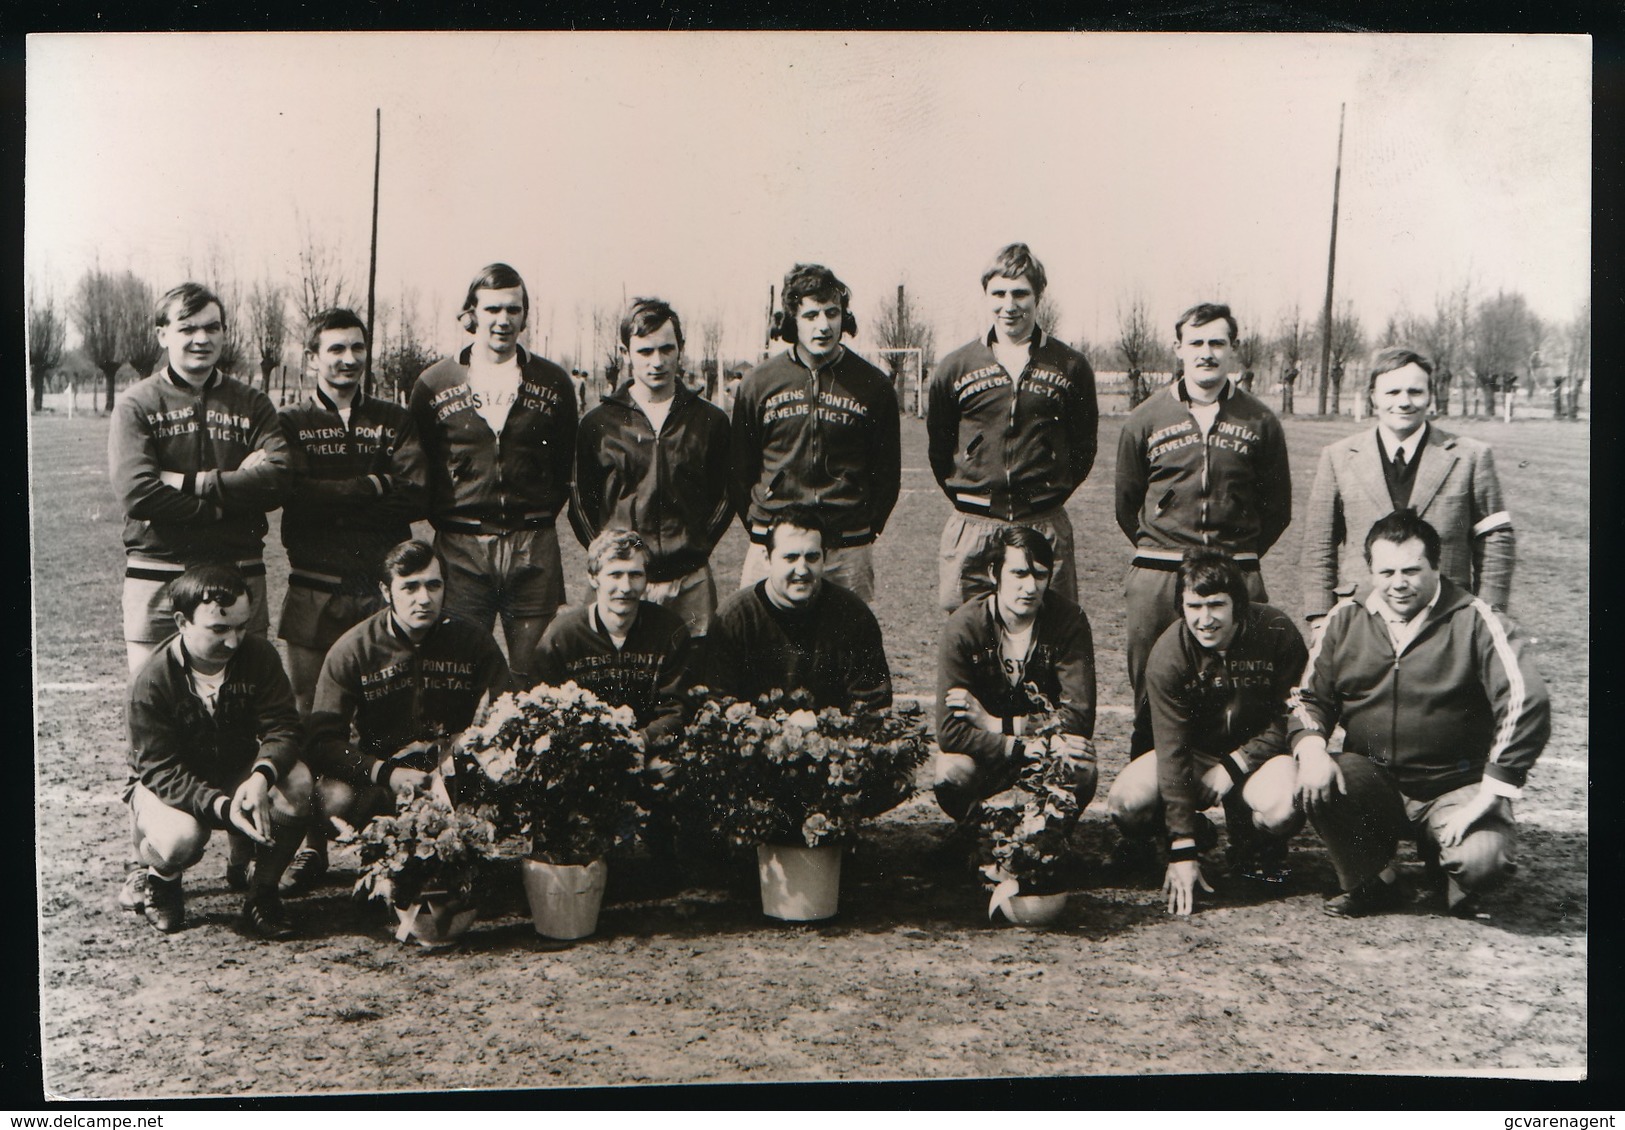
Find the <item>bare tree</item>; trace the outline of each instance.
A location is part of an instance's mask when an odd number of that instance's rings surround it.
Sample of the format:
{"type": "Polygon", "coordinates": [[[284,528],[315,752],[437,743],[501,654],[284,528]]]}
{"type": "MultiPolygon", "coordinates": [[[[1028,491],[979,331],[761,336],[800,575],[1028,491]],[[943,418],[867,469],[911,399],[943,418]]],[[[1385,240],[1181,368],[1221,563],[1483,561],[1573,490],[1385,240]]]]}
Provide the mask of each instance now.
{"type": "Polygon", "coordinates": [[[714,400],[720,379],[720,350],[724,329],[723,317],[720,311],[712,310],[701,319],[698,326],[701,349],[701,371],[705,397],[714,400]]]}
{"type": "MultiPolygon", "coordinates": [[[[935,330],[914,298],[900,284],[896,300],[884,300],[878,303],[870,320],[871,335],[879,349],[920,349],[920,379],[935,365],[935,330]]],[[[906,402],[911,390],[905,388],[904,355],[888,354],[885,358],[900,405],[906,402]]]]}
{"type": "Polygon", "coordinates": [[[1302,362],[1307,345],[1300,307],[1295,303],[1280,315],[1275,341],[1275,347],[1281,368],[1280,374],[1282,393],[1282,414],[1293,415],[1296,383],[1302,372],[1302,362]]]}
{"type": "Polygon", "coordinates": [[[416,379],[435,359],[436,355],[422,328],[419,298],[416,288],[404,288],[391,320],[382,308],[379,312],[380,328],[375,369],[382,384],[381,391],[404,403],[416,379]]]}
{"type": "Polygon", "coordinates": [[[1330,356],[1331,362],[1330,383],[1331,401],[1329,409],[1331,415],[1338,415],[1341,411],[1341,390],[1348,363],[1364,352],[1366,348],[1364,329],[1353,308],[1352,302],[1345,300],[1334,314],[1330,334],[1330,356]]]}
{"type": "Polygon", "coordinates": [[[1566,380],[1566,402],[1562,405],[1563,413],[1570,419],[1577,419],[1580,391],[1588,380],[1591,369],[1592,307],[1589,298],[1575,318],[1567,327],[1562,339],[1566,380]]]}
{"type": "Polygon", "coordinates": [[[1272,350],[1271,344],[1263,335],[1240,336],[1236,348],[1236,355],[1242,371],[1238,379],[1238,386],[1249,393],[1253,392],[1253,382],[1259,369],[1266,367],[1272,350]]]}
{"type": "Polygon", "coordinates": [[[301,324],[307,324],[317,313],[333,307],[350,305],[342,256],[339,250],[318,238],[312,225],[306,220],[301,220],[302,236],[298,254],[300,285],[294,296],[294,302],[301,324]]]}
{"type": "Polygon", "coordinates": [[[258,362],[262,377],[262,390],[268,395],[271,372],[283,362],[284,345],[288,334],[286,293],[283,288],[266,278],[255,282],[249,294],[247,309],[252,339],[259,358],[258,362]]]}
{"type": "Polygon", "coordinates": [[[1473,318],[1471,339],[1467,354],[1474,378],[1484,392],[1487,411],[1494,414],[1497,391],[1509,394],[1516,383],[1518,373],[1524,369],[1541,333],[1537,320],[1522,293],[1502,291],[1480,302],[1473,318]]]}
{"type": "Polygon", "coordinates": [[[1136,295],[1125,308],[1120,300],[1118,304],[1118,334],[1116,346],[1128,375],[1129,408],[1135,407],[1147,398],[1149,392],[1143,371],[1152,362],[1156,344],[1155,333],[1146,303],[1142,297],[1136,295]]]}
{"type": "Polygon", "coordinates": [[[152,322],[153,297],[150,287],[128,270],[115,275],[104,271],[97,265],[81,278],[75,293],[73,317],[80,330],[82,351],[105,377],[105,412],[113,411],[118,371],[126,361],[143,376],[150,372],[160,353],[152,322]]]}
{"type": "Polygon", "coordinates": [[[48,292],[42,293],[31,283],[27,295],[27,337],[29,373],[33,396],[33,412],[42,412],[46,382],[52,372],[62,363],[66,341],[66,323],[63,313],[58,307],[54,296],[48,292]]]}
{"type": "Polygon", "coordinates": [[[1063,311],[1050,292],[1046,291],[1038,300],[1035,312],[1035,322],[1048,334],[1057,334],[1059,325],[1063,315],[1063,311]]]}

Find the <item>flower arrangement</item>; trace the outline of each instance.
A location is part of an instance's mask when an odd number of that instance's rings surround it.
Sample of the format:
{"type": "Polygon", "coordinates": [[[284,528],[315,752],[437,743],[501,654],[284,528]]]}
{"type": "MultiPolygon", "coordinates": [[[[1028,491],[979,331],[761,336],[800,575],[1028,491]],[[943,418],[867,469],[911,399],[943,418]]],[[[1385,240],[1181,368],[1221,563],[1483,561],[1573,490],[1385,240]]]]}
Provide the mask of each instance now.
{"type": "Polygon", "coordinates": [[[527,691],[505,693],[490,705],[458,741],[462,752],[491,783],[490,794],[498,810],[501,829],[524,837],[530,857],[552,864],[585,865],[603,857],[612,846],[633,834],[639,812],[633,796],[643,765],[642,742],[635,729],[635,715],[629,707],[611,707],[585,688],[569,681],[559,688],[541,685],[527,691]]]}
{"type": "Polygon", "coordinates": [[[678,824],[740,845],[803,843],[813,848],[847,839],[861,822],[895,807],[914,793],[916,773],[931,749],[921,709],[914,704],[850,715],[829,707],[815,713],[808,695],[773,692],[752,703],[725,697],[710,698],[703,687],[694,695],[700,704],[673,755],[671,788],[678,824]]]}
{"type": "Polygon", "coordinates": [[[1067,880],[1070,835],[1082,812],[1075,792],[1073,760],[1064,753],[1059,740],[1062,734],[1060,716],[1035,687],[1028,685],[1028,695],[1044,709],[1027,716],[1023,763],[1014,786],[979,805],[975,816],[981,873],[994,887],[989,916],[1015,894],[1059,894],[1067,880]]]}
{"type": "Polygon", "coordinates": [[[485,875],[490,861],[497,856],[495,829],[488,809],[452,809],[441,799],[426,792],[416,794],[393,816],[380,816],[367,823],[355,837],[363,867],[355,888],[357,893],[401,907],[421,902],[430,894],[444,894],[452,907],[471,906],[476,886],[485,875]]]}

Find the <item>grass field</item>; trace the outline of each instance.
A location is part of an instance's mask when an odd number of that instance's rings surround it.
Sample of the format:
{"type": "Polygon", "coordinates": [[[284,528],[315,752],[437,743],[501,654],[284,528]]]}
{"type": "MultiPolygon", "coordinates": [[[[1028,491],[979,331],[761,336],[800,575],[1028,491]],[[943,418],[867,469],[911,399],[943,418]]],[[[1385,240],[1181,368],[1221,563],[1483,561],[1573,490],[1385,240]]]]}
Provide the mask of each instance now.
{"type": "MultiPolygon", "coordinates": [[[[43,1044],[47,1092],[68,1098],[651,1083],[1221,1072],[1325,1071],[1578,1077],[1586,1068],[1589,434],[1584,423],[1444,421],[1492,444],[1519,538],[1513,614],[1534,645],[1554,702],[1554,735],[1518,807],[1524,869],[1483,922],[1446,919],[1425,906],[1384,918],[1337,923],[1318,910],[1333,873],[1312,832],[1294,841],[1294,880],[1264,895],[1222,883],[1191,920],[1169,920],[1152,886],[1111,886],[1096,867],[1082,873],[1061,929],[1035,934],[987,924],[985,895],[970,875],[932,865],[928,853],[946,823],[924,797],[880,819],[849,860],[838,918],[789,929],[761,918],[750,870],[679,891],[648,882],[632,861],[614,869],[598,936],[573,947],[548,946],[533,934],[518,900],[491,907],[460,950],[432,957],[394,944],[373,910],[354,906],[340,881],[291,906],[306,928],[300,941],[268,946],[236,933],[218,846],[188,876],[190,928],[165,938],[114,905],[125,850],[123,696],[125,672],[118,611],[121,516],[106,479],[106,418],[42,416],[32,420],[38,874],[43,1044]]],[[[934,692],[936,544],[948,507],[925,465],[923,423],[904,419],[904,494],[877,551],[877,608],[900,694],[934,692]]],[[[1096,470],[1072,501],[1082,602],[1093,623],[1101,704],[1102,797],[1125,760],[1127,728],[1121,585],[1129,550],[1111,515],[1112,464],[1121,417],[1105,418],[1096,470]]],[[[1306,499],[1318,449],[1358,426],[1346,419],[1287,421],[1298,505],[1306,499]]],[[[1273,602],[1297,615],[1297,531],[1291,528],[1263,565],[1273,602]]],[[[1102,857],[1114,840],[1097,801],[1076,834],[1085,854],[1102,857]]],[[[745,542],[736,525],[715,555],[719,580],[737,576],[745,542]]],[[[280,607],[286,561],[269,546],[271,609],[280,607]]],[[[565,568],[579,578],[583,554],[566,531],[565,568]]]]}

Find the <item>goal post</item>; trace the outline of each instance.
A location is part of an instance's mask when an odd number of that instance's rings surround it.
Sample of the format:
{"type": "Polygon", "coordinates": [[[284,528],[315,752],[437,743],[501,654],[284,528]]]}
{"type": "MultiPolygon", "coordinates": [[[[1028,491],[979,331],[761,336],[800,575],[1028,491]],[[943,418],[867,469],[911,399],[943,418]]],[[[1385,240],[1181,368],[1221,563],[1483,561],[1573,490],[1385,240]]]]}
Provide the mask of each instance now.
{"type": "Polygon", "coordinates": [[[894,357],[902,359],[895,378],[900,378],[899,402],[901,406],[906,403],[903,390],[912,390],[915,415],[923,418],[925,414],[925,397],[923,363],[923,351],[917,347],[878,348],[875,352],[876,356],[888,360],[894,357]]]}

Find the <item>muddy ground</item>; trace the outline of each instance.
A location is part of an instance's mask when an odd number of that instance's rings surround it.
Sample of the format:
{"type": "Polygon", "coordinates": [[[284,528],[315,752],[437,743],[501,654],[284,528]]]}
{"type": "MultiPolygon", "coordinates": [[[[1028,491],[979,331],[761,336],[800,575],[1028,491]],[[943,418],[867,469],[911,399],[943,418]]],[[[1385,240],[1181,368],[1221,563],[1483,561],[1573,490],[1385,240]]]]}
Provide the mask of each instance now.
{"type": "MultiPolygon", "coordinates": [[[[1207,1072],[1338,1072],[1579,1078],[1587,1064],[1588,435],[1584,424],[1444,422],[1493,443],[1519,537],[1514,613],[1536,645],[1556,710],[1555,734],[1519,806],[1523,871],[1480,921],[1455,921],[1426,900],[1399,914],[1345,923],[1320,913],[1334,873],[1312,832],[1294,841],[1292,881],[1278,889],[1222,879],[1190,920],[1168,918],[1154,876],[1113,875],[1100,865],[1115,840],[1097,801],[1076,834],[1084,858],[1065,917],[1053,930],[1029,932],[987,922],[985,893],[968,870],[934,857],[947,822],[921,797],[876,822],[847,861],[839,916],[825,923],[789,927],[761,917],[751,862],[662,876],[638,853],[615,860],[598,935],[570,946],[535,936],[515,880],[458,948],[434,955],[395,942],[379,910],[349,899],[354,860],[340,851],[332,882],[292,906],[305,932],[293,943],[266,944],[239,934],[217,847],[187,877],[190,926],[166,938],[114,905],[128,839],[123,808],[123,649],[118,637],[119,517],[105,478],[105,419],[33,420],[36,653],[36,812],[41,1034],[46,1094],[63,1098],[162,1097],[569,1085],[1129,1075],[1207,1072]]],[[[900,693],[931,694],[936,630],[934,546],[947,507],[925,468],[922,425],[905,421],[905,495],[881,545],[878,608],[900,693]]],[[[1121,579],[1128,552],[1110,516],[1111,465],[1120,418],[1105,419],[1098,469],[1073,501],[1084,606],[1096,628],[1103,797],[1126,757],[1121,579]]],[[[1355,428],[1353,421],[1289,420],[1298,502],[1306,497],[1318,447],[1355,428]]],[[[1274,603],[1297,612],[1294,530],[1264,563],[1274,603]]],[[[736,576],[744,544],[736,528],[718,552],[719,577],[736,576]]],[[[278,608],[286,566],[271,553],[272,602],[278,608]]],[[[580,551],[565,532],[566,566],[579,574],[580,551]]]]}

